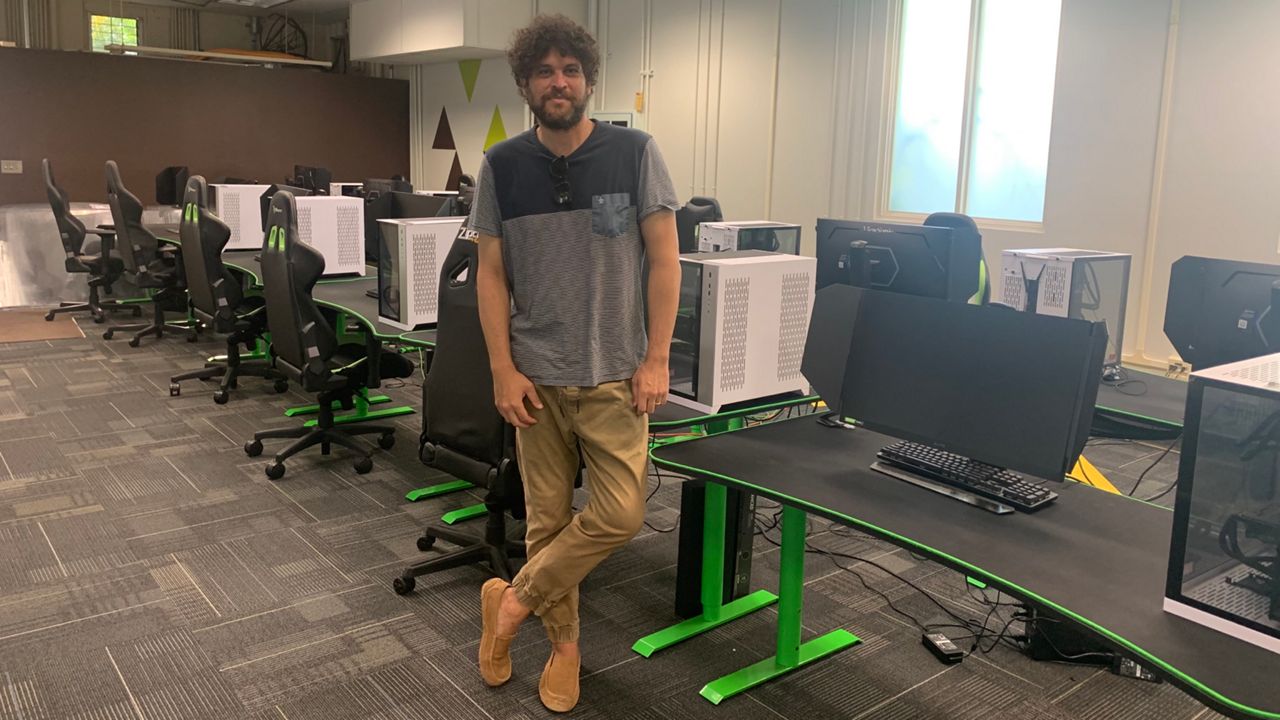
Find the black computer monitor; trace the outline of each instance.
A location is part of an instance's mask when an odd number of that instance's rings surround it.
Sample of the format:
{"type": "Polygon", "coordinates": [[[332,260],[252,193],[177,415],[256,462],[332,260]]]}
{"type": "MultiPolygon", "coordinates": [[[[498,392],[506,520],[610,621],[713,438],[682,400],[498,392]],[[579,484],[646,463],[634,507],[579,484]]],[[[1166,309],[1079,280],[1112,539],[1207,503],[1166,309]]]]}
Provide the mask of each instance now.
{"type": "Polygon", "coordinates": [[[844,285],[832,285],[818,292],[801,370],[828,404],[872,430],[1041,478],[1060,480],[1072,468],[1088,438],[1106,344],[1105,323],[1017,312],[1001,306],[979,306],[895,293],[875,292],[844,285]]]}
{"type": "Polygon", "coordinates": [[[316,195],[311,189],[283,184],[272,184],[260,197],[260,217],[263,232],[266,232],[268,224],[268,217],[272,198],[278,191],[285,190],[290,192],[296,197],[316,195]]]}
{"type": "Polygon", "coordinates": [[[391,178],[368,178],[363,181],[362,185],[363,193],[368,197],[380,193],[388,193],[393,191],[402,192],[413,192],[413,185],[402,177],[396,176],[391,178]]]}
{"type": "Polygon", "coordinates": [[[1191,256],[1184,256],[1172,265],[1163,332],[1179,353],[1194,369],[1202,369],[1280,351],[1280,265],[1237,261],[1191,256]]]}
{"type": "Polygon", "coordinates": [[[868,288],[961,302],[966,302],[978,292],[982,241],[976,234],[956,232],[953,228],[828,219],[818,219],[816,234],[817,251],[816,288],[821,289],[832,284],[862,284],[850,276],[860,267],[866,267],[868,288]]]}
{"type": "Polygon", "coordinates": [[[327,168],[295,165],[293,175],[288,181],[293,186],[305,188],[312,191],[312,194],[321,195],[328,195],[332,176],[331,172],[327,168]]]}
{"type": "Polygon", "coordinates": [[[443,205],[449,200],[449,196],[426,195],[409,192],[392,191],[392,218],[410,218],[435,217],[443,205]]]}

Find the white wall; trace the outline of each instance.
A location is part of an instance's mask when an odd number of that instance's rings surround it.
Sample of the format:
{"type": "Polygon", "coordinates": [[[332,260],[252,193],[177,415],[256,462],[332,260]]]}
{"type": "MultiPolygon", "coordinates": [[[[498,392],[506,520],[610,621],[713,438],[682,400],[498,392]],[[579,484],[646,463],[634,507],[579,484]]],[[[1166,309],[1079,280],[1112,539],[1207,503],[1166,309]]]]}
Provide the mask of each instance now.
{"type": "Polygon", "coordinates": [[[1151,293],[1154,300],[1146,330],[1152,356],[1163,357],[1173,350],[1161,334],[1169,265],[1180,256],[1191,254],[1279,264],[1280,224],[1280,132],[1280,96],[1274,91],[1280,81],[1280,47],[1274,39],[1280,30],[1280,4],[1266,0],[1233,0],[1229,4],[1203,0],[1182,0],[1178,26],[1163,183],[1157,218],[1157,242],[1151,293]]]}
{"type": "MultiPolygon", "coordinates": [[[[454,151],[431,149],[443,108],[447,112],[462,171],[475,176],[483,159],[483,149],[495,108],[499,110],[507,137],[515,135],[531,127],[527,107],[517,91],[505,57],[481,59],[474,92],[468,101],[458,61],[393,66],[393,76],[411,81],[411,180],[417,189],[441,189],[449,175],[454,151]]],[[[522,12],[563,14],[581,23],[587,23],[587,0],[531,0],[527,2],[511,2],[522,12]]]]}
{"type": "MultiPolygon", "coordinates": [[[[775,219],[802,224],[803,250],[813,252],[813,227],[817,217],[876,218],[892,96],[891,61],[896,31],[898,0],[703,0],[696,2],[600,0],[600,35],[608,54],[604,83],[607,103],[621,102],[641,87],[642,57],[650,50],[648,110],[643,119],[665,153],[682,200],[692,194],[717,195],[727,215],[737,219],[775,219]]],[[[996,271],[1002,249],[1064,245],[1134,253],[1127,349],[1138,347],[1141,273],[1146,243],[1171,0],[1064,0],[1045,214],[1042,229],[1032,232],[984,228],[984,248],[996,271]]],[[[1198,0],[1211,15],[1209,0],[1198,0]]]]}

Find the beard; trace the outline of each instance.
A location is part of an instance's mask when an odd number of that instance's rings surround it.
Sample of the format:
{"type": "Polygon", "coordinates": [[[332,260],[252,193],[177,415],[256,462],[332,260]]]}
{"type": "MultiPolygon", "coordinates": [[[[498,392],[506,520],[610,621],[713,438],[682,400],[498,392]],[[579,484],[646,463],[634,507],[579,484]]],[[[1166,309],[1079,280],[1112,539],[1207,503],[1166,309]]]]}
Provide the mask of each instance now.
{"type": "Polygon", "coordinates": [[[585,114],[590,93],[577,101],[572,95],[553,92],[545,94],[539,101],[529,103],[530,109],[540,125],[551,130],[567,130],[578,124],[585,114]],[[558,113],[548,109],[548,103],[555,99],[564,99],[571,105],[567,111],[558,113]]]}

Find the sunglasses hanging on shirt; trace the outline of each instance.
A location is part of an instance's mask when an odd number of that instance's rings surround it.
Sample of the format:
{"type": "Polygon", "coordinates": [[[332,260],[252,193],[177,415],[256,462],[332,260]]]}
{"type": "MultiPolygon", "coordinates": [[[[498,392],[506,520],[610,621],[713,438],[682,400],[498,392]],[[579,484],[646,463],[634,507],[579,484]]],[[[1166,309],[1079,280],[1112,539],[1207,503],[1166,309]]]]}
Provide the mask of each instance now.
{"type": "Polygon", "coordinates": [[[559,156],[550,163],[550,175],[555,182],[554,187],[554,201],[557,206],[566,208],[572,203],[572,196],[568,176],[569,165],[567,156],[559,156]]]}

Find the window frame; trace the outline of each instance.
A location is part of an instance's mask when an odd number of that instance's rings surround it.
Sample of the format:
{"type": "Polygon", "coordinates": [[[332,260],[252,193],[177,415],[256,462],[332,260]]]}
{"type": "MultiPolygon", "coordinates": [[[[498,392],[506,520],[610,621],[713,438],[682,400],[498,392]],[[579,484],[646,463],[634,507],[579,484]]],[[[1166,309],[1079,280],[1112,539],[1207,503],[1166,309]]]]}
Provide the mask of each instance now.
{"type": "MultiPolygon", "coordinates": [[[[913,224],[921,224],[928,215],[923,213],[891,210],[890,205],[894,136],[899,91],[904,5],[906,0],[891,2],[886,48],[885,81],[883,87],[879,170],[876,181],[875,219],[879,221],[913,224]]],[[[968,50],[966,59],[965,86],[955,201],[952,209],[941,209],[936,212],[963,212],[967,210],[969,178],[975,129],[975,102],[981,31],[985,0],[970,0],[968,50]]],[[[979,226],[987,229],[1039,233],[1044,233],[1044,207],[1040,221],[1033,221],[983,217],[972,217],[979,226]]],[[[1061,4],[1059,10],[1059,27],[1054,68],[1055,97],[1061,66],[1061,4]]],[[[1046,165],[1045,207],[1049,196],[1049,172],[1046,165]]],[[[1049,135],[1052,146],[1054,112],[1051,108],[1049,135]]]]}
{"type": "Polygon", "coordinates": [[[94,46],[93,18],[96,16],[125,20],[133,20],[136,27],[138,41],[134,46],[141,46],[143,43],[143,19],[137,16],[122,14],[119,15],[111,14],[109,9],[106,13],[93,10],[86,10],[86,18],[87,48],[89,52],[95,52],[111,54],[108,50],[96,50],[94,46]]]}

